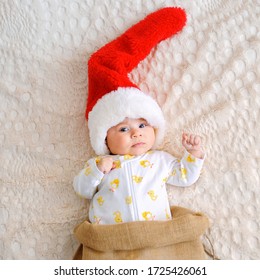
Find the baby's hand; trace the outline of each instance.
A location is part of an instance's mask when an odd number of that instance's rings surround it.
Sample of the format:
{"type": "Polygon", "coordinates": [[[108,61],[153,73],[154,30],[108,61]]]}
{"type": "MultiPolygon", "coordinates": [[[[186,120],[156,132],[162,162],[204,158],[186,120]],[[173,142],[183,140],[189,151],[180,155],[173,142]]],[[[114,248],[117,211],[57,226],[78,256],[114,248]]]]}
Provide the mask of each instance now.
{"type": "Polygon", "coordinates": [[[202,151],[201,142],[202,142],[200,136],[192,134],[183,133],[182,136],[182,144],[187,151],[194,156],[198,158],[203,158],[204,156],[204,152],[202,151]]]}
{"type": "Polygon", "coordinates": [[[97,164],[98,169],[105,174],[109,173],[111,170],[115,168],[115,165],[113,161],[113,158],[108,156],[109,157],[104,157],[100,159],[100,160],[97,164]]]}

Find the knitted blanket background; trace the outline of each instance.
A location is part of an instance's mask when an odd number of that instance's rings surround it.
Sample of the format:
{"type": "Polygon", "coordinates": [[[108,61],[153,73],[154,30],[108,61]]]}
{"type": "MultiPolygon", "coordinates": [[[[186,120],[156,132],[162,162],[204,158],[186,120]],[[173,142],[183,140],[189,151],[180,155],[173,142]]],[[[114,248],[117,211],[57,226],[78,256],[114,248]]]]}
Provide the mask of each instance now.
{"type": "Polygon", "coordinates": [[[117,36],[151,12],[166,6],[180,6],[186,9],[188,16],[187,25],[180,34],[160,43],[151,53],[131,74],[131,78],[143,91],[150,92],[162,107],[168,124],[167,133],[162,148],[176,156],[182,155],[181,138],[182,131],[196,133],[202,136],[207,157],[202,175],[197,183],[189,188],[168,187],[170,203],[203,212],[210,218],[211,226],[208,235],[213,244],[215,252],[220,259],[260,259],[260,185],[259,174],[260,152],[260,83],[259,79],[260,69],[259,32],[260,4],[258,0],[196,0],[192,1],[156,0],[106,0],[102,1],[88,0],[57,1],[39,0],[0,0],[0,158],[1,162],[0,177],[0,259],[71,259],[78,245],[73,235],[73,228],[87,216],[88,202],[80,199],[73,191],[72,180],[93,152],[90,146],[84,113],[87,95],[87,64],[90,54],[117,36]]]}

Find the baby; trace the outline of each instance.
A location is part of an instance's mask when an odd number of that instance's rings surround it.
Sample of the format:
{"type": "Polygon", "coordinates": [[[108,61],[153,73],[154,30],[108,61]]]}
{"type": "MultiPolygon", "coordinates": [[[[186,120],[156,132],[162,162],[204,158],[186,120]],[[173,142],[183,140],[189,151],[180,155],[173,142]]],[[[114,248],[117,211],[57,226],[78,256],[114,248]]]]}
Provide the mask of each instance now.
{"type": "Polygon", "coordinates": [[[193,135],[183,134],[182,139],[182,144],[186,150],[182,159],[180,160],[165,152],[152,149],[155,142],[155,130],[146,120],[141,118],[138,119],[126,118],[121,122],[107,131],[106,143],[111,155],[92,159],[88,161],[86,166],[74,180],[74,188],[77,193],[86,198],[91,199],[89,218],[92,223],[104,224],[108,224],[137,221],[160,220],[166,220],[171,218],[170,206],[167,198],[166,183],[178,186],[188,186],[194,183],[199,177],[203,162],[204,154],[201,148],[201,140],[199,136],[193,135]]]}
{"type": "Polygon", "coordinates": [[[165,127],[165,120],[161,108],[151,96],[141,91],[129,78],[128,73],[143,59],[149,54],[152,48],[161,41],[167,39],[181,30],[186,22],[186,12],[180,8],[171,7],[161,9],[149,15],[141,21],[130,28],[118,38],[104,46],[93,54],[88,63],[88,97],[86,113],[88,124],[91,145],[98,157],[90,159],[83,170],[74,178],[74,189],[80,195],[91,200],[89,215],[90,222],[100,224],[111,224],[136,221],[163,220],[171,219],[170,207],[167,196],[166,183],[178,186],[189,186],[197,180],[200,174],[204,159],[204,155],[201,148],[201,138],[195,135],[182,134],[182,144],[186,150],[182,159],[180,160],[165,152],[157,150],[164,137],[165,127]]]}

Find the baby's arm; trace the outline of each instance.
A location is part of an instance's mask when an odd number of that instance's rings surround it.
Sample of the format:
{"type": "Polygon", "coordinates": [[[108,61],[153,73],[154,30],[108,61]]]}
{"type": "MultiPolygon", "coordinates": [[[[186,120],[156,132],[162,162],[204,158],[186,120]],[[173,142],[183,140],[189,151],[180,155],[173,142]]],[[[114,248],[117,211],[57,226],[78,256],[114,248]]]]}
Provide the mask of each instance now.
{"type": "Polygon", "coordinates": [[[205,156],[202,147],[202,142],[200,137],[196,135],[183,133],[182,138],[182,144],[186,150],[181,160],[176,159],[172,161],[171,169],[172,171],[168,179],[167,183],[177,186],[190,186],[196,182],[200,175],[205,156]]]}
{"type": "Polygon", "coordinates": [[[167,180],[167,183],[175,186],[186,187],[190,186],[195,183],[198,179],[200,175],[204,160],[204,159],[197,158],[187,151],[185,151],[184,156],[179,160],[176,158],[172,157],[172,159],[169,167],[170,171],[169,176],[167,180]]]}
{"type": "Polygon", "coordinates": [[[187,151],[195,157],[198,158],[203,159],[204,157],[204,151],[203,153],[201,142],[202,142],[201,139],[198,135],[183,133],[182,136],[182,144],[187,151]]]}
{"type": "Polygon", "coordinates": [[[100,183],[103,177],[104,177],[104,173],[98,169],[100,168],[97,167],[96,158],[95,160],[94,158],[89,160],[86,164],[84,169],[80,171],[80,173],[74,178],[73,185],[75,192],[79,195],[85,198],[90,199],[92,198],[95,193],[97,189],[97,187],[100,183]]]}

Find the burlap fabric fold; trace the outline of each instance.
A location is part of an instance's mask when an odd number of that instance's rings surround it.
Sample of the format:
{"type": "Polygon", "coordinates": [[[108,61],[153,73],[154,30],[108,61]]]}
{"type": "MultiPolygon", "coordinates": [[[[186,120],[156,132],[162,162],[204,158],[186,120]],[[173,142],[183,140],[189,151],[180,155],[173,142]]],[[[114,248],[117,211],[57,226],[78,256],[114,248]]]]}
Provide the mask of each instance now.
{"type": "Polygon", "coordinates": [[[201,237],[209,226],[208,218],[204,214],[195,212],[185,208],[175,206],[171,208],[173,219],[168,221],[142,221],[112,225],[96,225],[85,221],[78,225],[74,230],[74,234],[81,244],[74,256],[73,259],[106,260],[111,260],[162,259],[177,259],[181,260],[186,259],[206,259],[206,255],[201,241],[201,237]]]}

